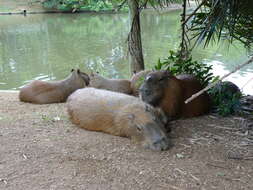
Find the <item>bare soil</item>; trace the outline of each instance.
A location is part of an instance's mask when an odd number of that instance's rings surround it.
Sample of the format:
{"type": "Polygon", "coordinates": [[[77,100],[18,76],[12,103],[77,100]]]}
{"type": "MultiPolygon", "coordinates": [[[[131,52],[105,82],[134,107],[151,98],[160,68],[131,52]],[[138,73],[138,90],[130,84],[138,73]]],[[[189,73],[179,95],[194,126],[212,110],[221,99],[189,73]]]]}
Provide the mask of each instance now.
{"type": "Polygon", "coordinates": [[[102,190],[140,189],[171,190],[210,190],[214,189],[239,190],[253,190],[253,133],[247,126],[247,121],[239,117],[219,118],[211,115],[190,119],[176,121],[171,123],[172,129],[170,136],[174,145],[170,150],[162,152],[156,152],[144,149],[133,143],[129,139],[96,132],[87,131],[72,125],[68,119],[65,104],[36,105],[19,102],[17,92],[0,92],[0,189],[9,190],[52,190],[50,189],[73,190],[95,189],[102,190]]]}

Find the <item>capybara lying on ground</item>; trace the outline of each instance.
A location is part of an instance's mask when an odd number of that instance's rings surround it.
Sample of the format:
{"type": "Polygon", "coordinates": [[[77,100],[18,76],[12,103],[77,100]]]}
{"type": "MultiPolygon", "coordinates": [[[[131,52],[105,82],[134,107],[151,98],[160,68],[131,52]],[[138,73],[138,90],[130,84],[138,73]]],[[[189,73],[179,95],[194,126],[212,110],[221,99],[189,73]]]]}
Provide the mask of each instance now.
{"type": "Polygon", "coordinates": [[[71,73],[66,79],[58,81],[44,81],[36,80],[25,86],[20,90],[19,97],[20,101],[33,103],[37,104],[41,104],[56,103],[65,102],[69,95],[75,91],[76,90],[80,88],[86,87],[89,83],[89,76],[85,73],[81,72],[78,68],[78,70],[74,70],[72,69],[71,73]]]}
{"type": "Polygon", "coordinates": [[[103,77],[98,74],[94,73],[91,73],[90,76],[90,82],[89,87],[95,87],[93,88],[103,89],[111,91],[118,92],[126,94],[132,94],[131,83],[129,80],[123,79],[110,79],[103,77]]]}
{"type": "Polygon", "coordinates": [[[131,79],[131,83],[132,95],[137,96],[139,95],[139,89],[140,87],[144,81],[146,77],[146,75],[150,73],[151,72],[153,71],[147,70],[144,71],[141,71],[137,73],[134,74],[131,79]]]}
{"type": "Polygon", "coordinates": [[[169,71],[156,71],[147,75],[145,80],[143,84],[140,88],[140,96],[142,100],[156,107],[160,107],[166,114],[171,120],[178,117],[192,117],[201,115],[207,113],[210,109],[211,106],[210,99],[207,93],[202,94],[191,102],[187,104],[184,103],[185,100],[195,93],[202,89],[202,87],[200,83],[194,76],[190,75],[180,75],[176,77],[172,75],[169,71]]]}
{"type": "Polygon", "coordinates": [[[84,88],[76,91],[70,95],[67,101],[67,107],[70,119],[73,123],[85,129],[93,131],[98,131],[124,137],[128,137],[148,148],[155,150],[165,150],[169,148],[169,141],[164,128],[167,118],[163,112],[143,102],[138,98],[120,93],[104,90],[92,88],[84,88]]]}

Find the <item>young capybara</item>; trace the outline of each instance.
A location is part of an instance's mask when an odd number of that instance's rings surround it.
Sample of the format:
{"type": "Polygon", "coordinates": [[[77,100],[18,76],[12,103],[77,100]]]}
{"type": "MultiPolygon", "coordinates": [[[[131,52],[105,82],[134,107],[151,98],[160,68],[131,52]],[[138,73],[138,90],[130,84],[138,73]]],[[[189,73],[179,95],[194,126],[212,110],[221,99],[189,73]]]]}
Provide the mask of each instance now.
{"type": "Polygon", "coordinates": [[[167,122],[167,118],[161,110],[156,109],[152,106],[145,103],[138,98],[121,93],[92,88],[84,88],[76,91],[70,95],[67,101],[67,105],[68,113],[72,122],[82,128],[93,131],[98,131],[124,137],[128,137],[144,146],[153,150],[165,150],[169,148],[170,143],[164,127],[167,122]]]}
{"type": "Polygon", "coordinates": [[[194,76],[185,74],[179,75],[176,77],[172,75],[169,71],[156,71],[147,75],[147,76],[143,84],[140,88],[140,96],[143,101],[148,103],[156,107],[160,107],[166,114],[170,119],[181,117],[192,117],[201,115],[206,113],[210,110],[211,106],[210,99],[207,93],[202,94],[191,102],[187,104],[184,103],[185,100],[195,93],[202,89],[202,87],[200,83],[194,76]]]}
{"type": "Polygon", "coordinates": [[[69,95],[79,88],[83,88],[87,86],[89,83],[89,76],[85,73],[81,72],[79,69],[77,70],[72,69],[70,74],[66,79],[58,81],[44,81],[36,80],[25,86],[20,90],[19,97],[20,101],[33,103],[36,104],[43,104],[56,103],[65,102],[69,95]]]}
{"type": "Polygon", "coordinates": [[[90,82],[89,87],[91,87],[99,89],[103,89],[111,91],[118,92],[126,94],[132,94],[131,83],[129,80],[125,79],[109,79],[102,76],[96,73],[91,73],[90,76],[90,82]]]}
{"type": "Polygon", "coordinates": [[[130,80],[131,82],[132,95],[137,96],[139,96],[139,89],[142,84],[144,81],[146,77],[146,75],[150,73],[151,72],[153,71],[148,70],[144,70],[142,71],[141,71],[137,73],[136,73],[132,76],[130,80]]]}

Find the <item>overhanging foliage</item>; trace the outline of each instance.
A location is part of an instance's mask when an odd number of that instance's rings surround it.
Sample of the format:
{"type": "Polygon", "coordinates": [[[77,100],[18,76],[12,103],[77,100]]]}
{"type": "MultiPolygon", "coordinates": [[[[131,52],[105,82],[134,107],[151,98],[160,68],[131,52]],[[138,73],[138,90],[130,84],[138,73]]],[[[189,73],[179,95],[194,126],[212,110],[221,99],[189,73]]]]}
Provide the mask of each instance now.
{"type": "Polygon", "coordinates": [[[251,48],[253,41],[253,1],[251,0],[196,0],[200,4],[199,8],[197,12],[193,12],[191,23],[189,26],[189,30],[193,33],[192,39],[196,40],[196,44],[197,43],[204,41],[205,47],[212,40],[228,39],[231,44],[234,40],[238,40],[241,42],[249,49],[251,48]]]}

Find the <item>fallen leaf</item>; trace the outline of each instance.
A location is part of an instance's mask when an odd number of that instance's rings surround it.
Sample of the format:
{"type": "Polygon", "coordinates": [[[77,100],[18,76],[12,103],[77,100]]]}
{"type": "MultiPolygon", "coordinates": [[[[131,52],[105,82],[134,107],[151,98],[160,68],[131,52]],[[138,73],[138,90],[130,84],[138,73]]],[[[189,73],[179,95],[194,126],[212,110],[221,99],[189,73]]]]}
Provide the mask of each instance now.
{"type": "Polygon", "coordinates": [[[176,154],[176,157],[180,159],[185,157],[184,156],[183,154],[178,154],[180,153],[176,154]]]}

